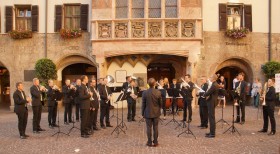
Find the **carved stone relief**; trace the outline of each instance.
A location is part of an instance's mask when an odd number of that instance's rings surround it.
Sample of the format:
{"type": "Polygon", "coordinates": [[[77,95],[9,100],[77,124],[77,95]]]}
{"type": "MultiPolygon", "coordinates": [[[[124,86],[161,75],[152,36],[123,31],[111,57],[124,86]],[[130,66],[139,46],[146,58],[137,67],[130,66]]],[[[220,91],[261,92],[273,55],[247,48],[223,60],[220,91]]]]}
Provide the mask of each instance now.
{"type": "Polygon", "coordinates": [[[165,37],[177,37],[178,35],[178,22],[165,22],[165,37]]]}
{"type": "Polygon", "coordinates": [[[195,24],[194,22],[186,21],[184,22],[182,22],[182,37],[195,37],[195,24]]]}
{"type": "Polygon", "coordinates": [[[118,38],[127,38],[128,36],[128,24],[126,23],[116,23],[115,26],[115,37],[118,38]]]}
{"type": "Polygon", "coordinates": [[[149,25],[148,28],[149,29],[148,32],[149,35],[148,36],[152,38],[155,37],[161,37],[161,22],[151,22],[147,25],[149,25]]]}
{"type": "Polygon", "coordinates": [[[135,38],[144,38],[145,36],[145,23],[143,22],[132,22],[132,37],[135,38]]]}
{"type": "Polygon", "coordinates": [[[99,38],[111,38],[111,23],[99,23],[98,26],[98,34],[99,38]]]}

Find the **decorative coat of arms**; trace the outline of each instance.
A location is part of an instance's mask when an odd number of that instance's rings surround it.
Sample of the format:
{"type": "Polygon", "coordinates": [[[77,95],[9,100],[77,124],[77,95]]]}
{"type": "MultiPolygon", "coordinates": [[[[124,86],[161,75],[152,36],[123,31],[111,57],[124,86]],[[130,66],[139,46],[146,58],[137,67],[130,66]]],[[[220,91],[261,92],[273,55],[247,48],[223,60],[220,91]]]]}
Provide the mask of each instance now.
{"type": "Polygon", "coordinates": [[[177,37],[178,35],[178,23],[176,22],[166,22],[165,25],[165,37],[177,37]]]}
{"type": "Polygon", "coordinates": [[[144,38],[145,34],[145,23],[143,22],[136,22],[132,23],[132,37],[137,38],[144,38]]]}
{"type": "Polygon", "coordinates": [[[161,23],[159,22],[153,22],[149,23],[149,37],[161,37],[161,23]]]}
{"type": "Polygon", "coordinates": [[[116,23],[115,26],[115,37],[118,38],[127,38],[128,36],[128,32],[127,23],[116,23]]]}
{"type": "Polygon", "coordinates": [[[99,38],[111,38],[111,24],[109,23],[100,23],[98,29],[99,38]]]}
{"type": "Polygon", "coordinates": [[[194,37],[194,31],[195,31],[194,27],[194,23],[192,22],[184,22],[182,25],[182,36],[185,37],[194,37]]]}

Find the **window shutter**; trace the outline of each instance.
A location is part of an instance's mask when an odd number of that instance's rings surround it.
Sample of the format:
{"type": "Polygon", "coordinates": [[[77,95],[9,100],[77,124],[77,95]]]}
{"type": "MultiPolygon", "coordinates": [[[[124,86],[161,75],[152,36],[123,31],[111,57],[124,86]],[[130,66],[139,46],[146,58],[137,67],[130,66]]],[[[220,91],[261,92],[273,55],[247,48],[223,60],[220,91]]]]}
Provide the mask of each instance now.
{"type": "Polygon", "coordinates": [[[38,17],[39,13],[38,9],[38,5],[34,5],[33,7],[32,5],[32,29],[33,33],[35,30],[37,33],[38,29],[38,17]]]}
{"type": "Polygon", "coordinates": [[[219,7],[219,29],[220,31],[228,29],[227,28],[227,21],[226,8],[226,4],[221,4],[220,2],[219,7]]]}
{"type": "Polygon", "coordinates": [[[89,8],[89,5],[87,4],[82,4],[81,7],[81,11],[80,26],[81,30],[87,31],[88,25],[88,14],[89,10],[88,12],[89,8]]]}
{"type": "Polygon", "coordinates": [[[61,31],[60,30],[62,27],[62,5],[55,5],[55,32],[61,31]]]}
{"type": "Polygon", "coordinates": [[[244,5],[244,9],[245,15],[244,14],[245,20],[245,27],[249,29],[251,32],[252,30],[252,6],[250,5],[244,5]]]}
{"type": "Polygon", "coordinates": [[[11,6],[6,6],[5,10],[6,24],[5,22],[6,32],[12,31],[10,30],[13,30],[13,7],[11,6]]]}

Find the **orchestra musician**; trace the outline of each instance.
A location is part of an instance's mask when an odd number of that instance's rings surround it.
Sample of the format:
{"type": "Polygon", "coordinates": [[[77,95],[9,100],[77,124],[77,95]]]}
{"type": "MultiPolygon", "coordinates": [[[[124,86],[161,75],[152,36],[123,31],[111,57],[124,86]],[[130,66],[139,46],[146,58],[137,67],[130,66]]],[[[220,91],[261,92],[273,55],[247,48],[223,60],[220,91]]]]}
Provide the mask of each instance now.
{"type": "Polygon", "coordinates": [[[63,95],[63,101],[65,109],[64,114],[64,124],[69,125],[69,123],[72,123],[72,105],[74,101],[75,93],[76,89],[75,85],[71,84],[70,85],[70,81],[71,80],[67,79],[65,80],[65,84],[62,89],[63,95]]]}
{"type": "Polygon", "coordinates": [[[99,95],[96,88],[96,79],[94,78],[92,78],[90,84],[89,88],[92,93],[93,93],[92,98],[90,101],[91,102],[90,115],[90,129],[93,130],[99,130],[99,128],[97,126],[97,118],[99,106],[99,95]]]}
{"type": "Polygon", "coordinates": [[[136,110],[136,100],[138,96],[137,97],[138,91],[138,89],[137,91],[135,80],[130,80],[129,86],[128,86],[126,90],[128,98],[127,96],[127,103],[128,111],[127,118],[128,122],[135,121],[137,120],[135,120],[136,110]]]}
{"type": "Polygon", "coordinates": [[[79,122],[80,114],[80,101],[78,96],[79,94],[78,88],[79,89],[81,85],[81,80],[80,79],[76,79],[76,84],[75,82],[76,86],[75,87],[76,89],[74,97],[75,107],[76,121],[77,122],[79,122]]]}
{"type": "Polygon", "coordinates": [[[110,113],[110,109],[111,101],[110,103],[112,93],[109,87],[107,86],[108,80],[109,79],[105,78],[103,79],[103,83],[100,87],[99,92],[101,100],[100,101],[100,124],[101,128],[106,129],[106,127],[113,127],[110,123],[109,115],[110,113]],[[104,117],[106,122],[106,126],[105,128],[104,121],[104,117]]]}
{"type": "Polygon", "coordinates": [[[170,88],[169,81],[167,77],[166,76],[163,80],[164,84],[163,88],[165,89],[169,89],[170,88]]]}
{"type": "Polygon", "coordinates": [[[44,86],[40,86],[39,84],[39,80],[38,78],[34,78],[33,81],[33,86],[31,86],[30,91],[31,96],[32,100],[33,119],[33,133],[37,133],[35,134],[41,133],[38,131],[45,131],[45,129],[43,129],[40,127],[41,115],[42,112],[43,92],[46,92],[46,88],[44,86]]]}
{"type": "Polygon", "coordinates": [[[18,128],[20,136],[20,139],[25,139],[30,136],[29,135],[25,135],[27,134],[25,133],[28,119],[28,113],[27,104],[31,102],[31,101],[30,97],[26,97],[25,92],[22,90],[24,89],[23,84],[22,82],[17,82],[16,85],[17,90],[15,91],[13,95],[14,103],[15,107],[14,110],[18,117],[18,128]]]}
{"type": "MultiPolygon", "coordinates": [[[[172,82],[171,86],[170,84],[170,89],[172,89],[174,95],[174,91],[179,91],[180,89],[180,84],[177,83],[177,79],[173,79],[172,82]]],[[[172,114],[175,114],[174,109],[176,106],[176,113],[178,113],[178,110],[177,99],[173,94],[172,103],[172,114]]]]}
{"type": "Polygon", "coordinates": [[[206,79],[207,78],[203,76],[202,78],[201,76],[201,89],[205,91],[203,92],[199,91],[198,94],[199,98],[198,99],[199,110],[201,123],[198,127],[201,127],[203,129],[208,128],[208,109],[206,101],[206,98],[204,97],[203,96],[205,92],[206,92],[208,88],[208,84],[206,79]]]}
{"type": "Polygon", "coordinates": [[[159,84],[157,88],[161,93],[162,101],[162,106],[164,117],[163,119],[166,120],[166,96],[167,98],[166,93],[167,93],[166,89],[167,89],[169,85],[168,85],[163,82],[165,81],[161,79],[159,82],[159,84]]]}
{"type": "Polygon", "coordinates": [[[191,106],[193,98],[192,93],[194,89],[194,84],[195,83],[191,82],[191,77],[188,73],[184,78],[184,82],[181,83],[181,93],[183,97],[184,104],[183,111],[183,121],[186,121],[186,117],[187,115],[186,111],[188,108],[188,122],[191,122],[192,120],[192,106],[191,106]]]}
{"type": "Polygon", "coordinates": [[[206,98],[206,102],[208,107],[208,115],[210,126],[210,132],[205,134],[207,135],[204,137],[210,138],[214,138],[215,136],[216,127],[215,118],[215,107],[217,102],[218,94],[219,87],[217,81],[216,83],[217,78],[218,78],[216,74],[213,74],[210,78],[209,80],[212,82],[211,86],[208,86],[208,88],[204,95],[202,96],[206,98]]]}
{"type": "Polygon", "coordinates": [[[132,79],[132,77],[130,76],[126,76],[126,82],[123,83],[122,88],[123,91],[127,90],[127,89],[129,86],[132,79]]]}
{"type": "Polygon", "coordinates": [[[223,104],[224,109],[226,104],[226,100],[225,96],[226,92],[225,87],[226,89],[226,84],[224,76],[220,76],[218,81],[217,82],[219,86],[219,92],[218,101],[218,105],[216,106],[219,106],[221,101],[223,101],[224,105],[223,104]]]}
{"type": "Polygon", "coordinates": [[[58,104],[57,99],[60,92],[59,93],[59,89],[55,84],[54,86],[53,80],[49,80],[48,83],[48,87],[49,85],[47,92],[48,108],[48,120],[49,126],[50,128],[57,127],[59,126],[56,124],[57,110],[57,106],[58,104]]]}
{"type": "Polygon", "coordinates": [[[246,96],[246,87],[247,83],[244,80],[244,76],[246,75],[242,72],[238,74],[237,79],[238,77],[238,82],[236,82],[235,86],[235,90],[237,93],[237,97],[235,99],[240,103],[238,104],[240,105],[236,106],[237,110],[237,115],[235,123],[239,123],[240,121],[240,124],[244,124],[245,122],[245,112],[246,96]],[[242,114],[241,119],[240,117],[240,109],[242,114]]]}
{"type": "Polygon", "coordinates": [[[276,94],[275,87],[273,86],[275,82],[275,79],[268,79],[267,85],[267,89],[264,89],[265,91],[262,97],[260,98],[264,101],[265,101],[263,105],[263,119],[264,123],[263,125],[263,129],[258,132],[266,133],[268,129],[268,118],[269,118],[271,125],[271,132],[267,135],[275,135],[276,131],[276,124],[274,114],[275,106],[276,94]]]}

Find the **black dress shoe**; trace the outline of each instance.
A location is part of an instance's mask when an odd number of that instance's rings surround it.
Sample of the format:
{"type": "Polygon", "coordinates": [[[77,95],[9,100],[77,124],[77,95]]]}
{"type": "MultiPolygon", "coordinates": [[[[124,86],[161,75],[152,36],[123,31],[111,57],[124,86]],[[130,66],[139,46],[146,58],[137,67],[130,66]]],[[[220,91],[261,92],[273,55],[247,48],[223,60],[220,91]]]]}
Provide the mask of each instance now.
{"type": "Polygon", "coordinates": [[[24,136],[26,137],[30,137],[30,136],[25,134],[24,136]]]}
{"type": "Polygon", "coordinates": [[[38,131],[47,131],[45,129],[39,128],[38,131]]]}
{"type": "Polygon", "coordinates": [[[53,129],[54,127],[51,125],[49,125],[49,128],[53,129]]]}
{"type": "Polygon", "coordinates": [[[209,127],[207,126],[202,126],[201,129],[207,129],[209,127]]]}
{"type": "Polygon", "coordinates": [[[262,133],[266,133],[268,131],[264,129],[259,130],[258,132],[262,133]]]}
{"type": "Polygon", "coordinates": [[[58,127],[58,125],[56,124],[52,124],[53,127],[58,127]]]}
{"type": "Polygon", "coordinates": [[[104,129],[105,129],[107,128],[103,125],[103,126],[100,127],[104,129]]]}
{"type": "Polygon", "coordinates": [[[155,144],[152,146],[156,147],[160,145],[158,143],[153,143],[155,144]]]}
{"type": "Polygon", "coordinates": [[[87,135],[81,135],[82,138],[89,138],[89,136],[87,135]]]}
{"type": "Polygon", "coordinates": [[[215,138],[215,135],[213,134],[211,134],[204,137],[211,138],[215,138]]]}
{"type": "Polygon", "coordinates": [[[205,136],[208,136],[212,133],[206,133],[205,136]]]}
{"type": "Polygon", "coordinates": [[[272,136],[270,135],[275,135],[276,132],[274,131],[272,131],[267,135],[272,136]]]}
{"type": "Polygon", "coordinates": [[[20,139],[28,139],[24,136],[20,136],[20,139]]]}
{"type": "Polygon", "coordinates": [[[38,131],[33,131],[34,134],[40,134],[40,132],[38,131]]]}
{"type": "Polygon", "coordinates": [[[202,125],[198,125],[200,126],[196,126],[199,127],[205,127],[202,125]]]}
{"type": "Polygon", "coordinates": [[[137,121],[134,119],[132,119],[132,121],[137,121]]]}
{"type": "Polygon", "coordinates": [[[245,121],[243,121],[239,123],[242,125],[245,124],[245,121]]]}
{"type": "Polygon", "coordinates": [[[234,123],[240,123],[240,121],[236,120],[235,119],[234,123]]]}
{"type": "Polygon", "coordinates": [[[109,124],[110,125],[106,125],[106,127],[113,127],[113,126],[109,124]]]}
{"type": "Polygon", "coordinates": [[[94,126],[93,130],[101,130],[99,128],[95,127],[94,126]]]}
{"type": "Polygon", "coordinates": [[[146,143],[147,146],[152,147],[153,146],[152,143],[146,143]]]}

